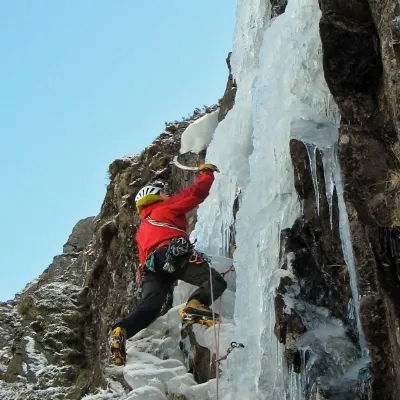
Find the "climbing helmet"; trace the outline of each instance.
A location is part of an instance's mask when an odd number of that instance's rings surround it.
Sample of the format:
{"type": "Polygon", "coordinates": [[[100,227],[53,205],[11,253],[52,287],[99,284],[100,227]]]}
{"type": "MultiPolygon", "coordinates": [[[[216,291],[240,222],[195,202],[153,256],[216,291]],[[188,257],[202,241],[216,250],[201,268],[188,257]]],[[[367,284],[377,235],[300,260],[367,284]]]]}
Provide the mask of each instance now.
{"type": "Polygon", "coordinates": [[[147,185],[140,189],[135,198],[135,201],[136,203],[146,196],[151,194],[155,195],[159,195],[162,191],[162,187],[153,185],[147,185]]]}

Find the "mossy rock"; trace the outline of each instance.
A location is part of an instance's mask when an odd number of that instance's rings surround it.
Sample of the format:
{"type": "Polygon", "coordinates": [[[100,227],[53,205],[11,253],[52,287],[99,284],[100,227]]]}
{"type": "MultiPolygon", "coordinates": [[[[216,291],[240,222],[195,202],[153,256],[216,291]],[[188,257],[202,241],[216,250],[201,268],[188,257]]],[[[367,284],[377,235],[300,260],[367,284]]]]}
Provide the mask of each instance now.
{"type": "Polygon", "coordinates": [[[169,161],[168,157],[162,156],[160,158],[156,157],[150,163],[148,168],[154,171],[155,171],[159,170],[168,166],[169,161]]]}
{"type": "Polygon", "coordinates": [[[83,369],[80,373],[78,377],[75,382],[74,387],[71,393],[70,394],[70,398],[73,399],[79,399],[84,395],[88,393],[89,393],[90,384],[92,380],[92,371],[88,369],[83,369]]]}

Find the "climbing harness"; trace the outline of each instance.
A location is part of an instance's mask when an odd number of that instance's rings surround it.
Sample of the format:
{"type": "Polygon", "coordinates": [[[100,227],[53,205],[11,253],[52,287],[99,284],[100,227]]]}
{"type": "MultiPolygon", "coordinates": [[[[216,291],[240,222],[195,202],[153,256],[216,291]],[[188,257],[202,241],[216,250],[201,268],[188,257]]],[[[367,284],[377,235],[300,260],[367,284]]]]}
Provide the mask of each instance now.
{"type": "MultiPolygon", "coordinates": [[[[141,265],[137,271],[136,276],[137,288],[141,288],[142,283],[143,279],[143,274],[145,269],[155,272],[154,257],[154,251],[147,258],[145,264],[141,265]]],[[[160,227],[164,227],[176,230],[183,233],[186,237],[188,233],[184,230],[179,228],[172,224],[166,223],[168,222],[157,221],[148,216],[145,220],[149,223],[154,226],[160,227]]],[[[173,272],[175,270],[171,262],[173,255],[171,255],[169,261],[167,257],[167,263],[169,263],[165,270],[169,272],[173,272]]],[[[138,289],[135,294],[138,299],[141,294],[141,289],[138,289]]],[[[187,254],[186,252],[181,254],[187,254]]],[[[169,247],[167,251],[168,254],[169,247]]]]}
{"type": "MultiPolygon", "coordinates": [[[[166,261],[163,266],[163,270],[169,273],[172,273],[176,271],[176,262],[178,257],[192,252],[189,258],[189,263],[196,264],[200,264],[211,261],[206,255],[194,249],[194,245],[187,238],[187,234],[185,230],[179,228],[172,224],[165,222],[153,220],[149,215],[145,220],[153,226],[168,228],[176,230],[185,234],[186,237],[175,237],[169,241],[166,253],[166,261]]],[[[157,249],[148,256],[144,265],[141,265],[137,271],[136,278],[137,285],[139,288],[142,284],[144,269],[155,272],[154,254],[157,249]]],[[[138,295],[141,293],[138,290],[138,295]]]]}
{"type": "Polygon", "coordinates": [[[168,247],[166,253],[166,261],[162,269],[167,272],[172,273],[176,270],[175,265],[178,257],[187,254],[191,251],[193,246],[188,239],[181,237],[176,237],[169,242],[168,247]]]}
{"type": "MultiPolygon", "coordinates": [[[[201,253],[197,251],[193,248],[193,244],[187,239],[183,237],[177,237],[170,240],[167,250],[165,254],[165,263],[163,266],[163,270],[169,273],[176,272],[177,258],[184,255],[190,254],[188,262],[194,264],[201,264],[205,262],[205,256],[201,253]]],[[[154,251],[148,258],[146,262],[146,269],[155,272],[154,251]]]]}

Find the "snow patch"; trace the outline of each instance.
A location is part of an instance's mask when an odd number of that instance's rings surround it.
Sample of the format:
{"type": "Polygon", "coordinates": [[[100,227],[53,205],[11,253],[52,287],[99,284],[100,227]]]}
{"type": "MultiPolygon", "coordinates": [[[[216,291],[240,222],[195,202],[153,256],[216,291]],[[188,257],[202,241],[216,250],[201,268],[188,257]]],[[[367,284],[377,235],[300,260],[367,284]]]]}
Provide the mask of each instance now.
{"type": "Polygon", "coordinates": [[[215,130],[218,124],[218,116],[219,108],[217,110],[207,114],[200,118],[195,121],[186,128],[182,135],[181,140],[181,146],[180,153],[183,154],[189,152],[198,153],[203,150],[207,148],[212,139],[215,130]]]}

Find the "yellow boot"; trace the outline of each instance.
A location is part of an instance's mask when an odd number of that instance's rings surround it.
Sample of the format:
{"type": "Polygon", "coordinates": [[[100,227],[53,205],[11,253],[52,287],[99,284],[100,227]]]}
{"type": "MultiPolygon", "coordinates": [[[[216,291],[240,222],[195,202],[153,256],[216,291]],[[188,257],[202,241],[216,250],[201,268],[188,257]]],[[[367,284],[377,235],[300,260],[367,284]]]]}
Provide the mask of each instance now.
{"type": "Polygon", "coordinates": [[[111,349],[111,355],[112,361],[115,365],[120,366],[125,365],[126,359],[126,339],[127,333],[125,329],[117,326],[112,330],[109,342],[111,349]]]}

